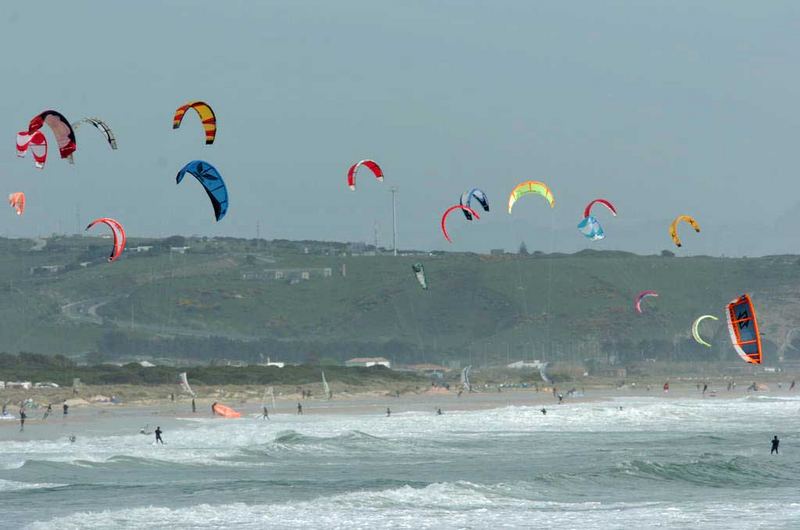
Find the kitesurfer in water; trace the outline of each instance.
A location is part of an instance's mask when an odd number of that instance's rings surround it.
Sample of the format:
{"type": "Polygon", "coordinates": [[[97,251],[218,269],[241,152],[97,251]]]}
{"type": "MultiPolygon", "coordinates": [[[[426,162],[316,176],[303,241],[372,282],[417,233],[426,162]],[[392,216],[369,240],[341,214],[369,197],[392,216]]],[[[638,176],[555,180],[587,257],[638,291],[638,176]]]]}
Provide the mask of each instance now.
{"type": "Polygon", "coordinates": [[[386,412],[386,416],[389,417],[390,417],[391,413],[391,411],[389,407],[387,407],[386,412]]]}
{"type": "Polygon", "coordinates": [[[443,414],[441,408],[437,408],[437,415],[441,415],[443,414]]]}
{"type": "Polygon", "coordinates": [[[702,394],[705,395],[706,392],[708,388],[708,386],[705,382],[703,386],[702,394]]]}
{"type": "Polygon", "coordinates": [[[65,418],[68,414],[68,411],[69,407],[67,403],[65,402],[64,401],[63,408],[63,415],[65,418]]]}
{"type": "Polygon", "coordinates": [[[771,450],[770,454],[779,454],[778,448],[780,442],[776,434],[773,439],[771,441],[771,450]]]}
{"type": "Polygon", "coordinates": [[[265,420],[269,420],[269,416],[267,406],[263,406],[263,412],[262,419],[265,420]]]}
{"type": "Polygon", "coordinates": [[[303,415],[303,411],[302,404],[298,402],[297,407],[297,415],[303,415]]]}
{"type": "Polygon", "coordinates": [[[52,413],[52,404],[48,404],[48,405],[43,417],[43,420],[46,420],[48,416],[52,413]]]}
{"type": "Polygon", "coordinates": [[[213,402],[211,406],[212,415],[216,415],[216,412],[215,407],[217,404],[217,402],[213,402]]]}
{"type": "Polygon", "coordinates": [[[790,391],[794,390],[796,382],[793,380],[790,385],[789,389],[790,391]]]}
{"type": "Polygon", "coordinates": [[[157,426],[155,431],[155,443],[160,443],[163,445],[164,443],[161,436],[162,432],[160,428],[160,426],[157,426]]]}
{"type": "Polygon", "coordinates": [[[546,415],[547,413],[547,412],[546,408],[543,408],[540,410],[543,415],[546,415]]]}
{"type": "Polygon", "coordinates": [[[24,431],[24,424],[27,416],[25,410],[22,406],[19,411],[20,423],[20,432],[24,431]]]}
{"type": "Polygon", "coordinates": [[[196,413],[196,405],[195,398],[192,398],[191,405],[192,403],[192,412],[195,413],[196,413]]]}

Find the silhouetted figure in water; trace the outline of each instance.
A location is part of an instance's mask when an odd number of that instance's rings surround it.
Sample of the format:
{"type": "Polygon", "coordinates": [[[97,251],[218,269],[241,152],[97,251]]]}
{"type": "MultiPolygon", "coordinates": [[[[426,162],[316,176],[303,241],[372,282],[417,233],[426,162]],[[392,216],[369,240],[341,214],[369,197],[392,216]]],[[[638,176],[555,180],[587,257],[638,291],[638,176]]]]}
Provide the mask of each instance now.
{"type": "Polygon", "coordinates": [[[27,416],[26,415],[24,408],[20,408],[19,412],[20,422],[20,432],[24,431],[24,424],[27,416]]]}
{"type": "Polygon", "coordinates": [[[391,411],[389,407],[387,407],[386,412],[386,416],[389,417],[390,417],[391,413],[391,411]]]}
{"type": "Polygon", "coordinates": [[[216,415],[216,412],[215,407],[217,403],[218,402],[213,402],[211,406],[212,415],[216,415]]]}
{"type": "Polygon", "coordinates": [[[704,383],[702,393],[704,396],[708,388],[708,386],[709,385],[705,384],[704,383]]]}
{"type": "Polygon", "coordinates": [[[770,454],[779,454],[778,448],[780,442],[776,434],[773,439],[771,441],[771,450],[770,454]]]}
{"type": "Polygon", "coordinates": [[[546,408],[543,408],[540,410],[543,415],[546,415],[547,413],[547,412],[546,408]]]}
{"type": "Polygon", "coordinates": [[[441,415],[443,414],[441,408],[437,408],[437,415],[441,415]]]}
{"type": "Polygon", "coordinates": [[[164,443],[161,436],[162,432],[160,428],[160,426],[157,426],[155,431],[155,443],[160,443],[163,445],[164,443]]]}
{"type": "Polygon", "coordinates": [[[191,405],[192,403],[192,412],[195,413],[196,413],[196,405],[195,398],[192,398],[191,405]]]}
{"type": "Polygon", "coordinates": [[[790,385],[789,389],[790,391],[794,390],[796,382],[793,380],[790,385]]]}
{"type": "Polygon", "coordinates": [[[262,417],[263,420],[269,420],[269,415],[267,406],[263,406],[263,410],[262,417]]]}
{"type": "Polygon", "coordinates": [[[297,414],[299,415],[303,415],[303,411],[302,404],[298,402],[297,407],[297,414]]]}
{"type": "Polygon", "coordinates": [[[563,396],[560,392],[558,395],[558,403],[561,404],[563,403],[563,396]]]}
{"type": "Polygon", "coordinates": [[[171,393],[170,396],[171,401],[174,402],[175,400],[174,393],[171,393]]]}
{"type": "Polygon", "coordinates": [[[43,420],[46,420],[48,416],[52,413],[52,404],[48,404],[48,405],[43,417],[43,420]]]}
{"type": "Polygon", "coordinates": [[[65,418],[68,414],[69,405],[65,402],[63,405],[63,415],[65,418]]]}
{"type": "Polygon", "coordinates": [[[68,438],[71,443],[75,443],[76,441],[76,436],[74,435],[70,435],[68,438]]]}

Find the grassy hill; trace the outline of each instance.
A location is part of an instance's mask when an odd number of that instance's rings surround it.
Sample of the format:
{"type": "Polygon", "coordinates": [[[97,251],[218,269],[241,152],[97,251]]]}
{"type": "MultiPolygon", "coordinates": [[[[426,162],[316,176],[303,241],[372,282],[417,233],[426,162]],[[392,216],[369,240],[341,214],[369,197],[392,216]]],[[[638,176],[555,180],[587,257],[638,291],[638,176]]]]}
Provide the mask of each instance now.
{"type": "Polygon", "coordinates": [[[354,254],[352,248],[342,243],[190,238],[175,237],[156,240],[130,240],[122,260],[112,264],[104,262],[111,244],[106,238],[54,237],[40,241],[0,238],[0,352],[31,351],[75,357],[89,354],[93,359],[145,357],[206,360],[227,358],[253,361],[268,357],[291,361],[339,360],[362,355],[384,355],[398,362],[440,362],[451,360],[480,364],[525,358],[573,360],[614,356],[622,360],[649,358],[683,360],[698,357],[735,360],[724,325],[723,306],[740,293],[749,291],[757,305],[768,358],[800,356],[787,340],[800,325],[800,259],[796,256],[733,259],[705,257],[641,256],[618,252],[585,251],[571,255],[501,255],[420,253],[404,256],[354,254]],[[704,335],[715,345],[709,350],[692,342],[689,329],[694,318],[708,312],[722,319],[703,328],[704,335]],[[655,289],[661,296],[644,300],[645,314],[634,313],[633,298],[642,289],[655,289]],[[412,276],[411,264],[423,261],[431,290],[423,291],[412,276]]]}

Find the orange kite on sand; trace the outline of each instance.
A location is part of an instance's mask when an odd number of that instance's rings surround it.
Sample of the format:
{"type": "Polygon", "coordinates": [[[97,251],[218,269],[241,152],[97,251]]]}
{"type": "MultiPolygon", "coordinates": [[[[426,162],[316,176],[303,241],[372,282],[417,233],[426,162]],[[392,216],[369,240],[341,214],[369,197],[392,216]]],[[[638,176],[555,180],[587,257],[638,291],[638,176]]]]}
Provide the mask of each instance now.
{"type": "Polygon", "coordinates": [[[241,413],[238,412],[227,406],[215,402],[212,406],[212,411],[214,415],[218,415],[227,418],[237,418],[241,417],[241,413]]]}

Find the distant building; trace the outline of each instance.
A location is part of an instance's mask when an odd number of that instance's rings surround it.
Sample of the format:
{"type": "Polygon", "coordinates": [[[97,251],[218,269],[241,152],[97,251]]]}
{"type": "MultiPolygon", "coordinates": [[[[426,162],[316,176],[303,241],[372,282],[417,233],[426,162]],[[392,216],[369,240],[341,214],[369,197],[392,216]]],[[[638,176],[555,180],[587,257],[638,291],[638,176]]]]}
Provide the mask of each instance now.
{"type": "Polygon", "coordinates": [[[355,358],[345,361],[345,367],[361,367],[384,366],[387,368],[391,368],[391,363],[389,360],[382,357],[375,357],[371,358],[355,358]]]}
{"type": "Polygon", "coordinates": [[[528,368],[533,369],[539,369],[542,364],[539,360],[530,361],[526,361],[520,360],[507,365],[507,368],[516,369],[524,369],[528,368]]]}
{"type": "Polygon", "coordinates": [[[56,274],[61,271],[66,267],[63,265],[42,265],[44,266],[31,267],[29,270],[31,275],[41,275],[56,274]]]}
{"type": "Polygon", "coordinates": [[[446,372],[450,371],[450,368],[443,366],[435,364],[427,363],[418,364],[410,365],[406,368],[415,372],[425,373],[442,372],[446,372]]]}
{"type": "Polygon", "coordinates": [[[33,385],[31,381],[8,381],[4,384],[6,389],[31,389],[33,385]]]}

